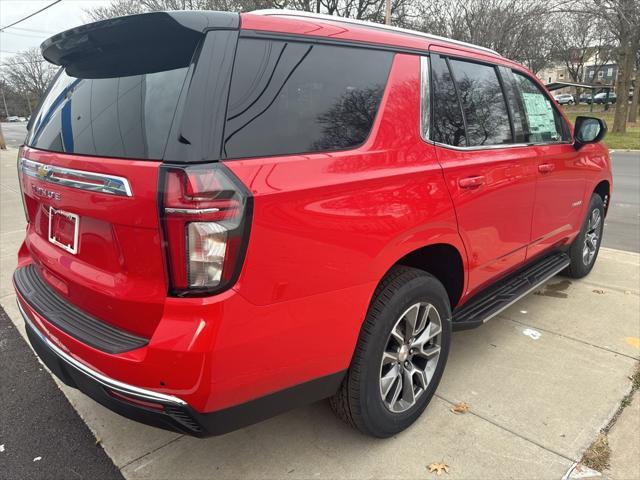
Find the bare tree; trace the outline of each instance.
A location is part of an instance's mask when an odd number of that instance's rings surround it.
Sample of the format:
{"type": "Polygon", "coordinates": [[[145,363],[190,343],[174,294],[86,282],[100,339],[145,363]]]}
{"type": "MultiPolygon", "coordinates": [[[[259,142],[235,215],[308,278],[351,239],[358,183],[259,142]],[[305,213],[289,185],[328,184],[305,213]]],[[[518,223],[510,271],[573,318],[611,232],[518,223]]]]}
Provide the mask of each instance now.
{"type": "Polygon", "coordinates": [[[13,56],[3,64],[3,76],[10,88],[24,97],[30,112],[35,105],[42,96],[48,85],[55,74],[57,68],[44,60],[37,48],[32,48],[13,56]]]}
{"type": "Polygon", "coordinates": [[[527,64],[533,71],[538,71],[547,65],[551,57],[551,50],[548,40],[551,20],[556,11],[569,2],[562,0],[551,0],[547,2],[534,2],[527,0],[434,0],[421,2],[418,7],[420,14],[414,26],[423,31],[492,48],[505,56],[527,64]]]}
{"type": "Polygon", "coordinates": [[[640,3],[636,0],[582,0],[582,7],[585,11],[592,12],[600,18],[616,41],[617,47],[615,56],[618,70],[615,86],[618,98],[615,111],[612,132],[619,133],[625,133],[629,107],[627,99],[638,50],[640,50],[640,3]]]}
{"type": "Polygon", "coordinates": [[[637,121],[638,115],[640,91],[640,50],[636,51],[635,70],[635,77],[633,91],[633,95],[631,104],[629,108],[628,121],[634,123],[637,121]]]}
{"type": "Polygon", "coordinates": [[[553,56],[563,64],[566,68],[570,79],[574,82],[579,82],[584,80],[584,69],[585,65],[591,56],[591,48],[594,42],[596,33],[588,15],[578,11],[578,13],[570,13],[556,19],[550,37],[552,44],[553,56]]]}
{"type": "MultiPolygon", "coordinates": [[[[307,11],[360,19],[384,23],[385,11],[385,0],[113,0],[109,5],[85,10],[89,20],[96,21],[121,16],[146,12],[168,10],[211,10],[234,11],[250,11],[263,8],[284,8],[296,10],[307,11]]],[[[391,6],[392,24],[400,26],[408,26],[411,15],[411,0],[392,0],[391,6]]]]}

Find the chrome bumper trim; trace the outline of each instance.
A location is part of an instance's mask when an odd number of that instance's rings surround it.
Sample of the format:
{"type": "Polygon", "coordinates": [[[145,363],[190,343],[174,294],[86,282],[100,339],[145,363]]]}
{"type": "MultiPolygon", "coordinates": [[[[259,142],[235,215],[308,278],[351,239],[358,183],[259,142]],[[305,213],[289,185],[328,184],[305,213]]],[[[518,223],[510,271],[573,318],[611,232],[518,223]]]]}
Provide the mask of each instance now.
{"type": "Polygon", "coordinates": [[[20,158],[20,169],[24,174],[41,181],[64,186],[77,189],[114,195],[132,197],[132,191],[129,183],[127,179],[122,177],[111,175],[67,168],[53,165],[46,164],[24,158],[20,158]]]}
{"type": "Polygon", "coordinates": [[[24,310],[19,300],[16,299],[21,314],[27,326],[44,342],[46,346],[62,360],[70,366],[91,378],[105,387],[124,394],[140,399],[165,404],[181,406],[188,406],[186,402],[177,397],[145,389],[124,383],[106,376],[94,370],[70,356],[48,339],[32,322],[24,310]]]}

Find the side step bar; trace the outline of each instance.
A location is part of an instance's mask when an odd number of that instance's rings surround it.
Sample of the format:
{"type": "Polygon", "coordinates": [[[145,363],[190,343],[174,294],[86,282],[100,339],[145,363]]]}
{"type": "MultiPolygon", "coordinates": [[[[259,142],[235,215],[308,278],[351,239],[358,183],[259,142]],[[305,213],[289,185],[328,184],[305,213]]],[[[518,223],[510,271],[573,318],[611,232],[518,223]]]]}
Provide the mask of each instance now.
{"type": "Polygon", "coordinates": [[[484,291],[479,293],[453,312],[452,326],[454,330],[461,330],[474,328],[489,320],[554,276],[566,268],[571,263],[566,253],[557,252],[526,266],[498,282],[484,291]]]}

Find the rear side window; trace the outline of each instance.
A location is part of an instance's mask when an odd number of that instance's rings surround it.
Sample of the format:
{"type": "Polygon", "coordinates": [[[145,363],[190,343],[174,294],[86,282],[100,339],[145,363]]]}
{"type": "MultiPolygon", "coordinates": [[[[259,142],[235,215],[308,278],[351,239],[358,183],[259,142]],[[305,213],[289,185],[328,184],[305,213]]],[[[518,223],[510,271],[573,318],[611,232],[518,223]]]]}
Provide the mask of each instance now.
{"type": "Polygon", "coordinates": [[[32,147],[50,151],[102,156],[144,159],[162,159],[171,126],[188,68],[185,67],[145,74],[108,78],[78,78],[61,71],[54,81],[34,120],[27,142],[32,147]]]}
{"type": "Polygon", "coordinates": [[[230,158],[292,154],[353,148],[363,143],[371,130],[385,87],[393,56],[390,52],[348,47],[272,40],[241,38],[238,43],[229,96],[223,146],[223,157],[230,158]]]}
{"type": "Polygon", "coordinates": [[[522,106],[524,109],[524,117],[526,118],[525,141],[529,143],[553,143],[569,140],[569,131],[563,119],[553,106],[551,101],[539,87],[539,86],[526,76],[514,71],[514,76],[522,101],[522,106]]]}
{"type": "Polygon", "coordinates": [[[441,143],[454,146],[466,146],[466,136],[465,125],[459,100],[457,94],[455,85],[446,60],[438,55],[433,55],[431,59],[433,88],[433,114],[432,119],[433,130],[432,134],[435,141],[441,143]]]}
{"type": "Polygon", "coordinates": [[[452,59],[449,62],[452,70],[466,123],[467,146],[499,145],[512,142],[512,134],[507,107],[498,76],[495,68],[491,66],[452,59]]]}

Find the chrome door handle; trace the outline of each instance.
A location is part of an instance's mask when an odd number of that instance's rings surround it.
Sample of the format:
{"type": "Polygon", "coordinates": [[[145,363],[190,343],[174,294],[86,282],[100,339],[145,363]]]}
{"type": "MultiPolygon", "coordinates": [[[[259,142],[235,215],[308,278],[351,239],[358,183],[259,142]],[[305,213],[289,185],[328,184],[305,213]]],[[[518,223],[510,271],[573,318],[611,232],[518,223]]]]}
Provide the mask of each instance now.
{"type": "Polygon", "coordinates": [[[485,184],[485,177],[481,175],[479,176],[473,176],[459,179],[458,183],[461,188],[471,189],[480,187],[481,185],[485,184]]]}
{"type": "Polygon", "coordinates": [[[551,163],[545,163],[543,164],[539,164],[538,167],[538,171],[541,173],[551,173],[555,168],[555,164],[551,163]]]}

